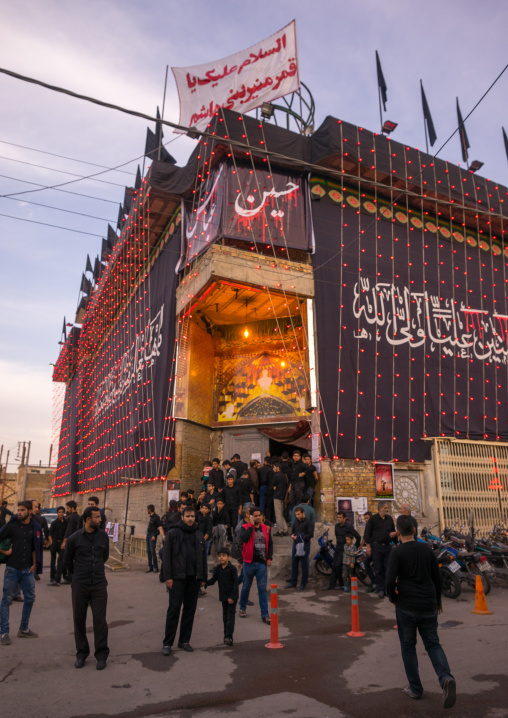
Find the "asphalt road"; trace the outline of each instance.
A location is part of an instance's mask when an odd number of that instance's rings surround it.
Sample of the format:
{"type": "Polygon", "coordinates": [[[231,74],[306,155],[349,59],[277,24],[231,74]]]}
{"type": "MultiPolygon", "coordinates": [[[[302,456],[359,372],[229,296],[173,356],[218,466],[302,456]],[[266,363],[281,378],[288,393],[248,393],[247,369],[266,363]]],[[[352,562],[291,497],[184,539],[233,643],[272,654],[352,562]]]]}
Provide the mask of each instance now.
{"type": "Polygon", "coordinates": [[[11,606],[11,647],[0,646],[0,705],[2,717],[75,718],[115,716],[123,718],[162,716],[169,718],[222,718],[229,714],[260,718],[341,718],[455,715],[466,718],[508,718],[508,663],[505,656],[508,621],[508,589],[496,586],[487,598],[492,616],[473,615],[474,592],[466,588],[459,600],[445,600],[444,612],[440,617],[440,636],[459,687],[456,708],[444,712],[439,686],[427,655],[419,648],[420,668],[425,691],[422,701],[412,701],[400,692],[406,684],[401,658],[392,605],[369,594],[360,594],[360,622],[365,638],[351,638],[346,635],[350,627],[350,596],[341,592],[321,591],[319,578],[312,578],[306,591],[280,590],[281,640],[286,646],[278,651],[265,648],[271,629],[261,622],[258,605],[249,608],[247,619],[237,617],[234,648],[222,644],[222,616],[216,586],[208,590],[208,596],[199,600],[192,640],[194,654],[176,650],[170,658],[160,655],[168,596],[155,575],[144,573],[143,569],[109,573],[110,658],[105,671],[97,672],[92,657],[81,671],[74,668],[74,650],[69,586],[49,588],[47,572],[36,586],[37,595],[30,626],[40,637],[32,640],[16,638],[22,604],[11,606]]]}

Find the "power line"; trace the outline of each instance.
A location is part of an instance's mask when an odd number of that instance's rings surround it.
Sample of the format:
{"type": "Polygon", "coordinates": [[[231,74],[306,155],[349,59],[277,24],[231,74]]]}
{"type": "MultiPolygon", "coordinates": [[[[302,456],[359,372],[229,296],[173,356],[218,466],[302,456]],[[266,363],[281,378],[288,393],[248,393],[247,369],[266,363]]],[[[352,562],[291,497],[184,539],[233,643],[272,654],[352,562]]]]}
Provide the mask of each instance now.
{"type": "MultiPolygon", "coordinates": [[[[2,159],[19,163],[38,168],[44,169],[48,171],[66,174],[71,176],[78,177],[81,179],[88,179],[88,177],[74,173],[34,163],[29,162],[15,158],[12,158],[0,155],[0,159],[2,159]]],[[[120,187],[125,187],[125,184],[122,184],[110,181],[92,178],[91,177],[92,181],[113,185],[120,187]]]]}
{"type": "Polygon", "coordinates": [[[101,238],[104,235],[69,228],[56,225],[39,221],[18,217],[0,213],[0,216],[10,218],[15,220],[22,221],[44,226],[61,229],[70,232],[78,233],[101,238]]]}
{"type": "MultiPolygon", "coordinates": [[[[79,159],[75,158],[68,157],[64,155],[26,146],[10,142],[4,140],[0,140],[0,143],[9,145],[15,147],[28,150],[32,152],[36,152],[49,155],[51,156],[70,161],[85,164],[103,169],[108,169],[108,167],[103,165],[79,159]]],[[[127,170],[117,169],[111,171],[127,174],[132,177],[132,173],[127,170]]],[[[131,160],[134,162],[137,160],[131,160]]]]}
{"type": "Polygon", "coordinates": [[[4,197],[1,199],[17,202],[23,202],[24,204],[28,204],[37,206],[53,210],[77,215],[89,218],[106,222],[113,224],[117,219],[109,219],[75,211],[56,207],[24,199],[18,199],[15,197],[4,197]]]}
{"type": "MultiPolygon", "coordinates": [[[[94,200],[106,202],[111,203],[117,205],[119,201],[104,199],[106,198],[97,197],[84,194],[61,189],[57,187],[52,187],[29,181],[0,174],[0,178],[3,178],[27,184],[31,184],[44,189],[48,189],[65,193],[74,195],[80,197],[88,198],[94,200]]],[[[23,192],[18,193],[12,193],[5,195],[0,195],[0,198],[15,198],[17,194],[23,194],[23,192]]]]}

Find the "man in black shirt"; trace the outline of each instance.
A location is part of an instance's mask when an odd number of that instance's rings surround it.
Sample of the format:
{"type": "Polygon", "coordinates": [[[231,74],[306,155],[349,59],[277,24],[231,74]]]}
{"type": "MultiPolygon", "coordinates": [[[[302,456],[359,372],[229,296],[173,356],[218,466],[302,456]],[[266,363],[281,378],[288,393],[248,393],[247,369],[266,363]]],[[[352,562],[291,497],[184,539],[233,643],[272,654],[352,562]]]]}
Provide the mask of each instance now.
{"type": "Polygon", "coordinates": [[[107,600],[107,582],[105,574],[105,564],[109,556],[109,539],[107,533],[99,528],[101,523],[101,514],[99,508],[87,507],[83,513],[83,528],[71,535],[66,545],[64,564],[67,570],[72,576],[72,601],[76,650],[75,668],[82,668],[90,652],[86,631],[86,622],[87,610],[89,603],[92,609],[96,665],[97,670],[104,670],[109,653],[108,642],[108,626],[106,618],[107,600]]]}
{"type": "Polygon", "coordinates": [[[386,570],[392,547],[392,541],[396,541],[396,532],[392,516],[388,515],[390,510],[389,505],[385,500],[378,503],[378,513],[373,516],[368,522],[365,529],[364,538],[368,555],[372,555],[374,569],[376,576],[376,586],[379,598],[384,598],[385,594],[385,582],[386,570]]]}
{"type": "Polygon", "coordinates": [[[305,488],[307,495],[309,499],[309,503],[312,507],[313,501],[313,497],[315,492],[315,488],[318,480],[318,476],[316,468],[312,463],[311,457],[308,453],[303,456],[303,462],[306,468],[305,479],[305,488]]]}
{"type": "Polygon", "coordinates": [[[311,540],[314,534],[314,525],[306,518],[302,507],[297,507],[295,511],[295,520],[292,526],[292,531],[291,538],[293,539],[292,552],[292,573],[289,581],[285,588],[292,588],[296,587],[298,580],[298,566],[300,562],[302,567],[301,583],[297,590],[304,590],[308,581],[309,565],[309,559],[311,540]]]}
{"type": "Polygon", "coordinates": [[[268,502],[268,488],[272,481],[273,477],[273,471],[270,460],[270,457],[265,457],[263,466],[258,470],[259,482],[259,502],[260,508],[263,514],[268,514],[267,508],[268,502]]]}
{"type": "Polygon", "coordinates": [[[232,532],[235,528],[239,520],[241,507],[240,492],[240,488],[235,483],[233,476],[229,475],[227,479],[227,484],[223,492],[223,496],[229,520],[228,536],[229,540],[232,540],[232,532]]]}
{"type": "Polygon", "coordinates": [[[284,515],[286,498],[288,486],[288,481],[287,476],[281,469],[281,465],[278,461],[273,464],[273,500],[275,516],[275,520],[277,527],[277,531],[276,536],[288,536],[288,526],[284,515]]]}
{"type": "Polygon", "coordinates": [[[237,478],[242,476],[244,472],[249,468],[241,459],[239,454],[234,454],[231,460],[231,466],[236,472],[237,478]]]}
{"type": "Polygon", "coordinates": [[[337,522],[335,526],[335,531],[336,545],[333,563],[329,583],[325,590],[333,590],[338,580],[339,588],[343,588],[343,557],[344,547],[346,543],[346,535],[351,533],[354,537],[356,542],[356,547],[360,546],[361,538],[357,531],[346,521],[346,514],[341,511],[337,513],[337,522]]]}
{"type": "Polygon", "coordinates": [[[22,614],[18,637],[38,638],[38,635],[29,629],[29,621],[35,597],[35,585],[34,572],[42,573],[42,562],[43,540],[42,530],[39,524],[32,519],[32,501],[23,501],[18,503],[17,516],[7,523],[0,531],[0,541],[11,539],[11,548],[7,558],[4,576],[3,596],[0,607],[0,645],[10,645],[9,630],[9,611],[12,601],[20,585],[24,597],[22,614]]]}
{"type": "Polygon", "coordinates": [[[213,484],[217,491],[222,492],[224,488],[224,473],[220,467],[220,459],[216,458],[212,460],[212,468],[209,473],[209,477],[208,482],[213,484]]]}
{"type": "Polygon", "coordinates": [[[289,506],[290,512],[303,501],[305,492],[305,479],[307,468],[301,459],[301,453],[295,449],[292,456],[293,461],[289,473],[289,506]]]}
{"type": "Polygon", "coordinates": [[[180,633],[178,647],[186,651],[193,652],[190,642],[200,587],[205,585],[207,577],[207,563],[204,538],[195,521],[195,511],[193,507],[183,507],[182,520],[169,533],[163,546],[162,571],[166,586],[169,590],[169,604],[166,619],[166,625],[162,651],[163,655],[169,656],[176,634],[181,611],[180,633]]]}
{"type": "Polygon", "coordinates": [[[240,491],[240,498],[243,509],[251,508],[254,503],[254,488],[248,472],[247,468],[238,480],[236,482],[239,487],[240,491]]]}
{"type": "Polygon", "coordinates": [[[8,502],[4,499],[0,507],[0,528],[4,526],[7,521],[7,517],[12,517],[12,512],[7,508],[8,502]]]}
{"type": "Polygon", "coordinates": [[[447,659],[438,639],[438,612],[442,613],[441,596],[441,578],[437,560],[430,546],[424,543],[415,541],[415,531],[411,516],[400,515],[397,520],[397,533],[402,543],[391,552],[386,575],[386,588],[390,601],[396,605],[396,618],[403,662],[409,684],[402,692],[414,699],[420,699],[423,691],[418,669],[418,661],[416,652],[417,632],[419,632],[443,691],[444,707],[449,708],[455,704],[456,696],[456,683],[451,673],[447,659]]]}
{"type": "Polygon", "coordinates": [[[400,511],[402,515],[410,516],[412,520],[413,525],[415,529],[415,536],[418,537],[418,524],[416,518],[413,517],[411,511],[411,507],[409,504],[405,503],[400,505],[400,511]]]}
{"type": "Polygon", "coordinates": [[[61,505],[57,510],[57,517],[52,523],[49,531],[50,551],[51,558],[50,569],[50,581],[48,585],[53,586],[59,586],[61,581],[64,553],[62,546],[67,526],[67,520],[65,517],[65,508],[61,505]]]}
{"type": "Polygon", "coordinates": [[[147,505],[147,512],[149,516],[149,521],[147,527],[146,540],[148,563],[148,568],[144,573],[158,572],[157,553],[156,547],[157,543],[157,538],[159,534],[163,535],[162,523],[159,515],[155,513],[155,508],[153,504],[147,505]]]}

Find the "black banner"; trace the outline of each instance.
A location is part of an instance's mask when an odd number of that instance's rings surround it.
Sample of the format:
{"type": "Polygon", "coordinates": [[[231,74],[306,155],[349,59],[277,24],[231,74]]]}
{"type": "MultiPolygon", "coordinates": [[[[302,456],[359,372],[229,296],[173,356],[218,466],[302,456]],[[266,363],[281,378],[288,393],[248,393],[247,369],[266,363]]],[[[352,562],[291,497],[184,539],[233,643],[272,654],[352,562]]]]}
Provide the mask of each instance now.
{"type": "Polygon", "coordinates": [[[62,482],[57,474],[56,492],[77,490],[83,492],[125,484],[127,479],[150,480],[164,478],[170,469],[173,452],[171,409],[172,383],[175,360],[175,294],[177,282],[175,271],[180,252],[180,232],[177,232],[165,247],[149,275],[142,283],[95,358],[80,368],[67,393],[66,410],[69,416],[62,424],[62,437],[65,428],[69,448],[69,470],[62,473],[62,482]],[[75,411],[77,418],[75,428],[75,453],[77,482],[66,480],[64,474],[72,474],[72,417],[75,411]]]}
{"type": "Polygon", "coordinates": [[[508,441],[508,310],[505,287],[508,264],[502,253],[490,251],[490,245],[434,216],[416,214],[403,202],[392,208],[364,195],[349,193],[343,189],[326,195],[312,206],[316,241],[315,270],[317,338],[324,455],[379,460],[422,461],[429,457],[430,436],[508,441]]]}
{"type": "Polygon", "coordinates": [[[264,169],[230,165],[223,163],[215,167],[196,193],[193,203],[187,203],[185,227],[187,250],[187,261],[196,257],[218,238],[225,237],[268,246],[288,247],[309,250],[311,243],[306,221],[306,185],[301,176],[283,173],[271,173],[264,169]]]}

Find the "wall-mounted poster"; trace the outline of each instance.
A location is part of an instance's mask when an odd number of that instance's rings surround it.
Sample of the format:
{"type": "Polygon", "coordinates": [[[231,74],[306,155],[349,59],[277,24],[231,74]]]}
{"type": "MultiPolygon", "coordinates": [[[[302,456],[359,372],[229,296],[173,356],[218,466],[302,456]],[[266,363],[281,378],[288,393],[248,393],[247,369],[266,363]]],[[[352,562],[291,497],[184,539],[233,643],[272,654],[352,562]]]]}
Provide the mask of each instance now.
{"type": "Polygon", "coordinates": [[[394,483],[393,464],[391,463],[376,462],[375,465],[376,487],[376,497],[380,499],[394,500],[394,483]]]}
{"type": "Polygon", "coordinates": [[[337,512],[344,512],[346,515],[346,519],[347,523],[354,527],[355,523],[355,519],[352,505],[353,499],[350,497],[338,497],[337,500],[337,512]]]}

